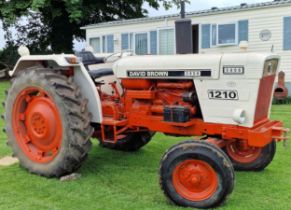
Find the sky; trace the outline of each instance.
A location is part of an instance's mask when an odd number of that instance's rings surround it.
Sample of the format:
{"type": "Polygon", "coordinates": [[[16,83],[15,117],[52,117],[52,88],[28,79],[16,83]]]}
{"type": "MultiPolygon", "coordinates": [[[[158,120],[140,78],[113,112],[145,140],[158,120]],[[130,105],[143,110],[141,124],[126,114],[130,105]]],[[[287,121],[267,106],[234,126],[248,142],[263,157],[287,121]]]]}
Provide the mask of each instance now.
{"type": "MultiPolygon", "coordinates": [[[[195,11],[200,10],[209,9],[212,7],[221,7],[236,6],[241,4],[242,3],[250,3],[248,4],[271,1],[273,0],[190,0],[190,4],[186,4],[186,11],[190,12],[191,11],[195,11]]],[[[175,14],[179,13],[179,10],[175,7],[174,7],[167,11],[163,8],[161,7],[158,11],[149,7],[146,3],[144,6],[148,11],[150,16],[157,16],[171,14],[175,14]]],[[[5,46],[4,34],[2,30],[2,25],[0,21],[0,49],[1,49],[5,46]]],[[[84,43],[76,43],[75,46],[76,50],[80,50],[84,47],[84,43]]]]}

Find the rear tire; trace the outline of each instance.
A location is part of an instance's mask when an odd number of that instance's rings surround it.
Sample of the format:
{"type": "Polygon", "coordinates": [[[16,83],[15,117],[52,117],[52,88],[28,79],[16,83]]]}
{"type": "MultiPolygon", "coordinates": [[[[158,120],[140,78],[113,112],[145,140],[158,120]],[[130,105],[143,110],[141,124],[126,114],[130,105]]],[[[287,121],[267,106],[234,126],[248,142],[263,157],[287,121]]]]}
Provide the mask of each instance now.
{"type": "Polygon", "coordinates": [[[224,150],[229,157],[233,164],[235,170],[242,171],[261,171],[265,169],[272,161],[275,155],[276,151],[276,141],[273,140],[273,141],[264,147],[262,148],[250,148],[249,151],[244,151],[240,150],[238,146],[235,146],[239,143],[238,142],[234,142],[227,145],[224,149],[224,150]]]}
{"type": "Polygon", "coordinates": [[[180,206],[198,208],[207,208],[216,207],[222,204],[233,190],[235,177],[233,168],[231,162],[224,152],[219,148],[206,142],[192,141],[185,141],[174,146],[166,152],[161,161],[160,168],[160,184],[164,193],[171,201],[180,206]]]}
{"type": "Polygon", "coordinates": [[[59,177],[71,173],[79,168],[86,158],[91,146],[90,138],[94,129],[90,126],[91,116],[87,108],[87,101],[81,96],[78,86],[70,79],[57,72],[54,72],[49,69],[32,68],[20,73],[13,81],[7,97],[5,109],[6,130],[8,138],[8,145],[12,147],[13,153],[19,160],[21,165],[32,173],[48,177],[59,177]]]}
{"type": "Polygon", "coordinates": [[[102,142],[100,139],[100,144],[105,147],[110,149],[122,151],[131,152],[137,151],[150,142],[150,141],[155,133],[153,132],[139,132],[135,133],[131,133],[127,134],[127,136],[122,139],[119,140],[114,144],[102,142]]]}

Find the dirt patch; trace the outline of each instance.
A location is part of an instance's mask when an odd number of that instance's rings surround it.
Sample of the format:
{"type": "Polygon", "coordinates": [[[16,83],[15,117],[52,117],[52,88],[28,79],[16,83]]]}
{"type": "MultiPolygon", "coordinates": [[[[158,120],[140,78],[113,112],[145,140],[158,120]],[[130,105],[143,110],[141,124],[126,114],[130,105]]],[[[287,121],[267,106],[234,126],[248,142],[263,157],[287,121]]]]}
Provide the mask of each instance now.
{"type": "Polygon", "coordinates": [[[14,158],[10,156],[6,156],[6,157],[0,159],[0,166],[8,166],[12,165],[16,163],[18,163],[18,159],[16,158],[14,158]]]}

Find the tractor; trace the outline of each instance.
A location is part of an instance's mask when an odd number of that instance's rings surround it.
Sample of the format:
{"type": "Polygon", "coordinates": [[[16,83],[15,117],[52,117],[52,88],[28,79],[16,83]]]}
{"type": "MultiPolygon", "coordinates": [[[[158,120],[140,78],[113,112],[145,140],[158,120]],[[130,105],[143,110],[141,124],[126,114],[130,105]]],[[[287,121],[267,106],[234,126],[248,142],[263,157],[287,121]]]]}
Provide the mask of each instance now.
{"type": "Polygon", "coordinates": [[[271,163],[275,154],[277,141],[286,141],[288,129],[284,128],[282,122],[269,119],[275,81],[280,59],[278,55],[253,53],[181,55],[167,55],[125,56],[112,63],[97,58],[88,52],[83,52],[77,55],[70,54],[48,55],[30,55],[28,50],[23,47],[20,51],[21,57],[10,74],[13,78],[11,88],[6,92],[5,113],[3,117],[6,122],[5,131],[8,138],[8,145],[12,148],[13,154],[20,160],[20,165],[32,173],[47,177],[60,177],[76,171],[86,159],[91,147],[90,137],[97,138],[103,147],[127,152],[136,151],[148,144],[156,131],[168,135],[193,137],[193,139],[181,142],[171,147],[162,157],[159,170],[160,186],[166,197],[176,205],[197,208],[208,208],[220,206],[233,191],[235,179],[234,170],[253,171],[261,171],[271,163]]]}

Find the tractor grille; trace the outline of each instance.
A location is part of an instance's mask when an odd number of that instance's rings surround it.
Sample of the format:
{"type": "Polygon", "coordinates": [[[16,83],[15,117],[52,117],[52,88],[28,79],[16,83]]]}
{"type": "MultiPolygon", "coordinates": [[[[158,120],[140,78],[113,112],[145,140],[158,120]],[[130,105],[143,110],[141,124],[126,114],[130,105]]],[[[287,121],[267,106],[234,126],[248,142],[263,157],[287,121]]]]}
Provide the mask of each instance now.
{"type": "Polygon", "coordinates": [[[269,111],[271,103],[271,101],[273,93],[273,86],[275,79],[276,76],[274,75],[268,75],[270,76],[266,76],[261,79],[260,84],[257,102],[255,116],[255,123],[262,120],[266,118],[268,118],[269,111]]]}

